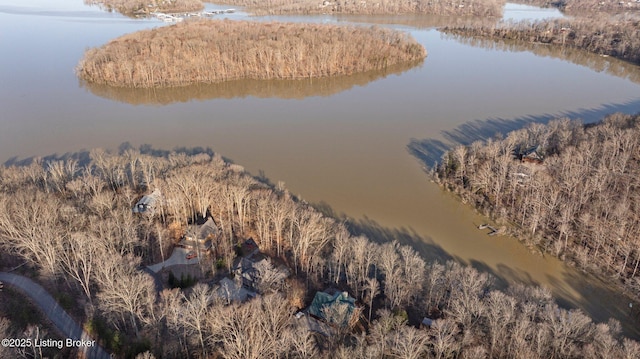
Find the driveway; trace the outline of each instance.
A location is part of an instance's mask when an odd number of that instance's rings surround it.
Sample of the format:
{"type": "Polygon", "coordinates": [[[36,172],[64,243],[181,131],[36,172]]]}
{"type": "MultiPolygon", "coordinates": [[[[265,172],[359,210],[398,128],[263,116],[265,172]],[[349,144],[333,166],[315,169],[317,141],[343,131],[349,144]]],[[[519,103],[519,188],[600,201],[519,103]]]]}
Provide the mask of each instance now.
{"type": "Polygon", "coordinates": [[[199,263],[199,258],[197,257],[187,260],[186,255],[191,251],[184,248],[179,247],[175,247],[172,254],[168,259],[163,262],[152,265],[147,267],[152,271],[156,273],[162,269],[168,267],[176,265],[185,264],[195,264],[199,263]]]}
{"type": "Polygon", "coordinates": [[[65,342],[69,339],[74,340],[82,340],[90,344],[80,345],[75,345],[70,343],[88,358],[107,359],[111,358],[111,355],[98,345],[58,304],[56,300],[41,286],[30,279],[26,277],[6,272],[0,272],[0,280],[6,285],[10,285],[14,287],[30,298],[36,305],[48,318],[54,325],[62,335],[65,342]]]}

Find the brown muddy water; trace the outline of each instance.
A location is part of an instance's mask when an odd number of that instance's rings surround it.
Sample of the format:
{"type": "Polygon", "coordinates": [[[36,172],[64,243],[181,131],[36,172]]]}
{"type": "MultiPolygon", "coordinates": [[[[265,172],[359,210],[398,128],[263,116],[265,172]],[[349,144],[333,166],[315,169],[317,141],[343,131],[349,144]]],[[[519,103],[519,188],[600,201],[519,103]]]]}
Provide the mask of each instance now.
{"type": "MultiPolygon", "coordinates": [[[[351,216],[368,234],[412,244],[429,259],[455,259],[495,274],[502,283],[517,281],[548,286],[562,305],[583,309],[599,322],[613,317],[623,322],[626,334],[637,338],[638,312],[629,312],[628,301],[597,281],[547,256],[532,253],[513,238],[490,237],[475,227],[487,220],[429,181],[422,168],[441,154],[440,144],[490,137],[495,133],[563,114],[591,121],[613,111],[637,112],[640,108],[639,68],[621,62],[575,51],[461,40],[442,34],[430,27],[441,23],[442,19],[403,17],[338,18],[329,16],[261,18],[257,20],[379,23],[408,31],[425,46],[429,54],[423,64],[342,78],[307,81],[249,81],[157,91],[134,91],[92,86],[78,81],[73,70],[87,47],[98,46],[122,34],[165,24],[152,20],[130,19],[82,5],[82,0],[44,1],[0,0],[0,158],[1,162],[100,147],[115,149],[122,143],[147,144],[160,148],[203,146],[212,148],[256,174],[261,170],[273,182],[284,181],[290,190],[311,202],[328,204],[334,211],[351,216]],[[412,156],[411,144],[422,143],[421,157],[412,156]]],[[[247,18],[242,12],[228,15],[232,18],[247,18]]]]}

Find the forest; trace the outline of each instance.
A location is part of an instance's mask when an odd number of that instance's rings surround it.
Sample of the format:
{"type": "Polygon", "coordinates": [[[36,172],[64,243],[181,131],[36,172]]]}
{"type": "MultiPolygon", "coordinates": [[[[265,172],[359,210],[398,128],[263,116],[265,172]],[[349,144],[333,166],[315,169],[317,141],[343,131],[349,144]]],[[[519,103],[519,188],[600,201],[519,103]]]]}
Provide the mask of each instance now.
{"type": "Polygon", "coordinates": [[[197,83],[213,83],[241,79],[295,79],[337,76],[384,69],[395,65],[422,61],[426,55],[425,49],[407,34],[398,31],[376,27],[365,27],[285,23],[258,23],[243,21],[193,20],[170,26],[137,32],[120,37],[99,48],[89,49],[79,63],[76,70],[79,77],[86,82],[115,86],[142,88],[184,86],[197,83]]]}
{"type": "MultiPolygon", "coordinates": [[[[35,159],[26,164],[0,167],[0,270],[26,275],[44,286],[105,349],[122,358],[364,358],[637,358],[640,354],[640,344],[623,336],[619,322],[595,323],[579,310],[559,308],[547,289],[515,283],[499,291],[492,276],[456,262],[427,262],[412,248],[394,241],[375,243],[361,233],[351,233],[344,222],[324,214],[288,191],[283,183],[271,184],[266,178],[257,178],[213,151],[200,149],[167,151],[122,146],[118,153],[97,149],[63,158],[35,159]],[[220,233],[213,237],[213,250],[192,265],[189,277],[167,278],[169,267],[152,277],[144,268],[169,257],[173,249],[204,217],[211,217],[220,233]],[[251,238],[269,260],[256,271],[256,297],[238,301],[219,294],[223,278],[234,278],[233,268],[243,260],[241,246],[251,238]],[[313,303],[315,292],[333,288],[354,298],[355,306],[350,313],[344,305],[322,312],[322,318],[293,315],[313,303]],[[136,214],[131,209],[144,194],[162,193],[154,211],[136,214]]],[[[603,176],[618,178],[614,191],[638,180],[621,176],[633,166],[623,162],[636,133],[630,133],[606,149],[607,157],[593,153],[601,162],[603,176]]],[[[548,138],[549,151],[564,152],[560,140],[577,141],[593,131],[612,137],[629,129],[634,120],[609,120],[609,127],[592,127],[573,137],[566,127],[544,138],[543,128],[538,127],[536,141],[548,138]]],[[[53,330],[41,330],[43,322],[25,320],[6,310],[0,318],[0,337],[47,338],[53,330]]],[[[583,246],[575,242],[571,224],[559,236],[561,251],[583,246]]],[[[599,246],[583,247],[613,255],[612,240],[605,231],[599,246]]],[[[0,347],[2,357],[32,357],[28,351],[0,347]]],[[[447,167],[456,179],[472,173],[471,167],[452,166],[447,167]]],[[[629,221],[616,234],[630,239],[634,224],[629,221]]],[[[499,194],[504,199],[511,184],[505,174],[499,194]]],[[[607,214],[611,218],[630,212],[617,207],[607,214]]],[[[498,157],[511,164],[510,152],[498,157]]],[[[636,257],[630,255],[628,264],[637,265],[636,257]]],[[[556,203],[561,203],[564,192],[556,194],[556,203]]],[[[500,154],[505,144],[494,142],[500,154]]],[[[607,186],[597,188],[605,197],[607,186]]]]}
{"type": "Polygon", "coordinates": [[[460,26],[446,26],[441,29],[444,33],[501,40],[515,40],[532,43],[549,44],[565,47],[577,48],[592,52],[597,54],[619,58],[640,65],[640,20],[631,18],[583,17],[581,18],[548,20],[535,22],[526,21],[506,24],[471,26],[464,25],[460,26]]]}
{"type": "Polygon", "coordinates": [[[636,1],[622,2],[610,0],[605,1],[595,0],[561,0],[557,1],[539,0],[519,0],[515,3],[546,7],[557,7],[564,13],[572,16],[559,19],[553,19],[534,21],[503,21],[495,23],[477,21],[460,24],[446,25],[440,28],[442,32],[462,37],[473,37],[505,41],[518,41],[537,44],[551,45],[561,48],[575,48],[585,50],[599,55],[615,57],[636,64],[640,64],[640,20],[637,15],[640,8],[640,2],[636,1]]]}
{"type": "Polygon", "coordinates": [[[606,276],[636,298],[640,297],[640,242],[640,221],[638,217],[640,202],[640,115],[613,114],[597,124],[583,124],[579,121],[564,119],[552,121],[548,125],[533,124],[524,129],[511,132],[503,139],[492,139],[483,143],[478,141],[469,146],[459,146],[446,153],[434,170],[435,177],[441,184],[510,228],[518,237],[583,269],[606,276]]]}
{"type": "Polygon", "coordinates": [[[604,12],[612,14],[624,13],[630,11],[635,11],[640,10],[640,2],[633,0],[619,1],[621,0],[518,0],[513,2],[542,7],[555,7],[559,9],[564,13],[571,15],[583,15],[588,16],[598,12],[604,12]]]}
{"type": "Polygon", "coordinates": [[[452,16],[500,17],[505,0],[461,0],[457,1],[443,0],[419,0],[415,1],[407,0],[306,0],[273,0],[268,2],[253,0],[228,0],[224,3],[246,7],[254,14],[259,15],[306,14],[355,14],[364,15],[387,14],[422,14],[452,16]]]}
{"type": "Polygon", "coordinates": [[[205,7],[201,0],[84,0],[84,3],[88,5],[97,5],[108,11],[116,11],[124,15],[131,16],[144,16],[154,11],[167,12],[185,12],[200,11],[205,7]]]}

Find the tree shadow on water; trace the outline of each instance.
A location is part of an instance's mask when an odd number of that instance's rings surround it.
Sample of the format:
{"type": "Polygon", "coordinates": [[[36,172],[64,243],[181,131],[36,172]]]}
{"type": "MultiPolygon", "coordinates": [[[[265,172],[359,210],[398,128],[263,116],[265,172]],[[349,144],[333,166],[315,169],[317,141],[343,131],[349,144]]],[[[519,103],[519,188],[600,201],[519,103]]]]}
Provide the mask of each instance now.
{"type": "MultiPolygon", "coordinates": [[[[504,290],[509,287],[510,284],[518,282],[530,286],[538,286],[541,284],[532,278],[530,274],[523,270],[510,267],[504,264],[498,264],[496,269],[483,262],[473,259],[471,259],[468,264],[472,267],[481,272],[490,274],[493,278],[493,282],[495,289],[504,290]]],[[[461,262],[465,262],[460,260],[459,260],[461,262]]]]}
{"type": "Polygon", "coordinates": [[[607,282],[605,278],[579,272],[573,268],[563,274],[563,284],[557,278],[549,277],[549,281],[554,287],[553,293],[560,305],[566,308],[579,308],[588,315],[596,322],[606,322],[611,318],[618,320],[622,326],[623,335],[635,340],[640,340],[640,302],[622,293],[607,282]]]}
{"type": "Polygon", "coordinates": [[[573,111],[567,111],[556,114],[526,115],[512,119],[496,118],[491,118],[483,120],[474,120],[463,124],[454,129],[442,132],[443,140],[431,138],[423,139],[412,138],[407,146],[408,152],[415,157],[425,166],[429,168],[434,166],[441,159],[445,152],[459,145],[467,146],[476,141],[483,141],[497,136],[501,136],[509,132],[523,128],[532,123],[540,123],[545,124],[554,119],[567,117],[573,119],[580,119],[585,123],[592,123],[602,120],[606,115],[618,112],[631,114],[640,111],[640,99],[619,103],[606,104],[598,107],[573,111]]]}
{"type": "Polygon", "coordinates": [[[373,242],[381,244],[397,240],[399,244],[411,246],[415,250],[429,263],[436,261],[444,262],[455,258],[447,252],[430,238],[426,236],[418,234],[414,229],[405,227],[395,228],[385,227],[373,219],[366,217],[359,219],[350,218],[344,213],[338,213],[327,203],[323,201],[311,204],[314,208],[329,217],[335,218],[343,222],[351,234],[355,236],[363,235],[373,242]]]}

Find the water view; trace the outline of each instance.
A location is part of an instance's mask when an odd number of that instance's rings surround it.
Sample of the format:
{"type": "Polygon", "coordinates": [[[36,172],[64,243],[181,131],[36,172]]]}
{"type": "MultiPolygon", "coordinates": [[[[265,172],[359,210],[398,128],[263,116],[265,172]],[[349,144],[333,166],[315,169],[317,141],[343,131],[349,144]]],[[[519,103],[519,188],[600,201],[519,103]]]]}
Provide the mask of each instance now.
{"type": "MultiPolygon", "coordinates": [[[[520,127],[529,122],[564,116],[593,121],[612,111],[637,112],[640,107],[639,68],[622,62],[578,51],[550,50],[542,46],[527,48],[489,42],[463,40],[443,34],[432,28],[443,20],[409,17],[271,17],[257,20],[375,23],[408,31],[427,49],[428,58],[415,66],[325,80],[301,81],[239,81],[227,84],[159,90],[132,90],[93,86],[82,83],[75,77],[74,68],[87,48],[101,45],[124,33],[165,25],[157,19],[134,19],[83,5],[80,0],[38,1],[0,0],[0,127],[0,160],[10,162],[36,156],[57,155],[97,147],[116,149],[125,141],[135,146],[146,144],[165,149],[197,146],[210,147],[256,174],[262,171],[273,182],[284,181],[290,190],[310,202],[326,204],[338,213],[344,213],[375,234],[377,228],[415,246],[426,258],[443,259],[453,258],[492,273],[505,283],[516,280],[548,286],[563,305],[583,309],[596,320],[605,321],[612,316],[623,322],[626,334],[638,337],[625,300],[602,284],[550,257],[533,254],[515,239],[489,236],[475,228],[486,220],[429,181],[423,170],[428,161],[410,155],[411,140],[431,140],[452,143],[463,138],[471,139],[492,137],[497,131],[520,127]]],[[[544,10],[542,14],[519,6],[507,6],[505,19],[558,15],[544,10]]],[[[244,12],[223,15],[232,19],[248,18],[244,12]]],[[[436,149],[430,159],[438,159],[436,149]]]]}

